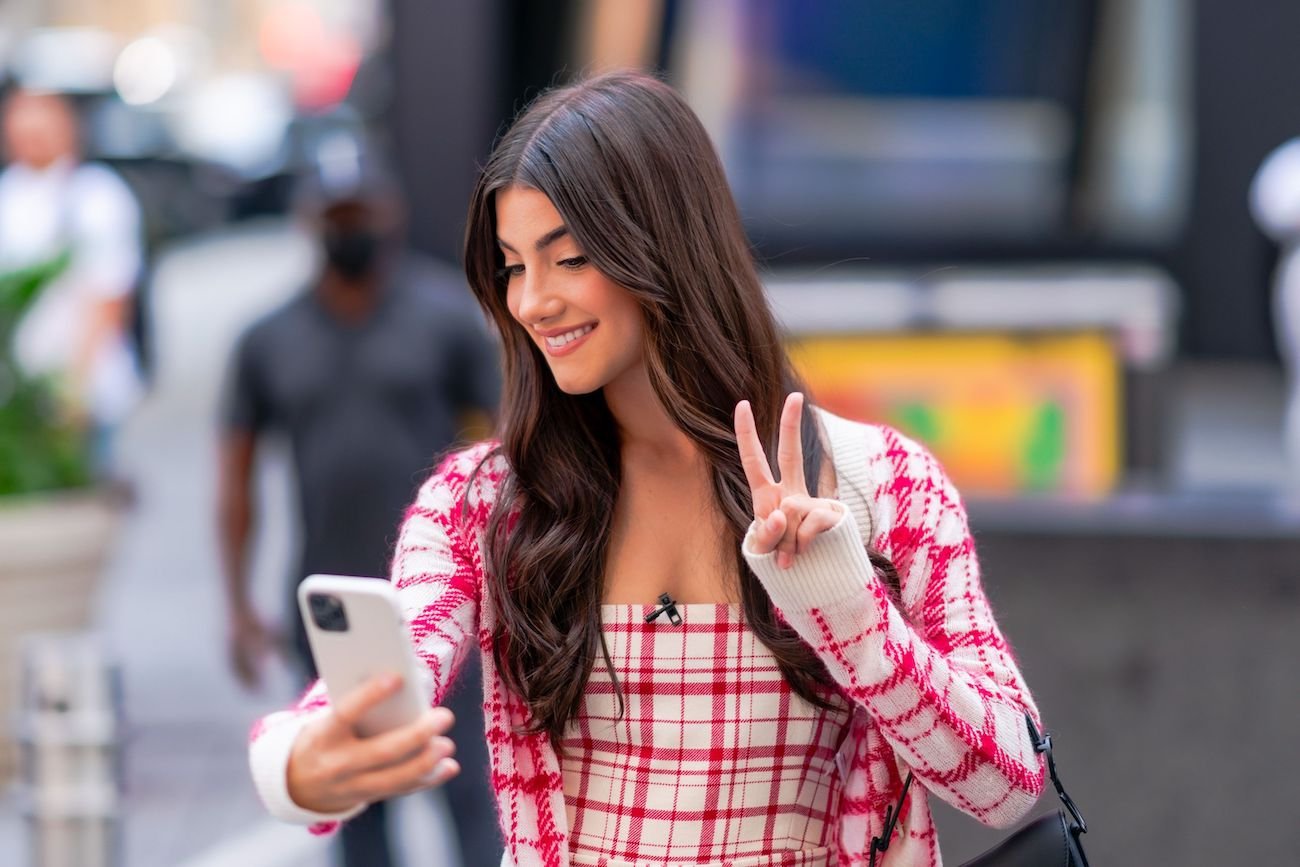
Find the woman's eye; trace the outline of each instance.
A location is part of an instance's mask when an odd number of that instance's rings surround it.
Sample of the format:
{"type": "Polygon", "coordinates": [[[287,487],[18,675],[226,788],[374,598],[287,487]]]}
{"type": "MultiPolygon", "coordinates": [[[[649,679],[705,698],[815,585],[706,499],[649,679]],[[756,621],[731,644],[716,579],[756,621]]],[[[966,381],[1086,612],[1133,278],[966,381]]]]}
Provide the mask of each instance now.
{"type": "Polygon", "coordinates": [[[498,270],[498,277],[503,280],[508,280],[522,274],[525,267],[521,264],[507,265],[498,270]]]}
{"type": "Polygon", "coordinates": [[[571,270],[577,270],[587,263],[587,257],[583,256],[577,256],[560,260],[559,265],[571,270]]]}

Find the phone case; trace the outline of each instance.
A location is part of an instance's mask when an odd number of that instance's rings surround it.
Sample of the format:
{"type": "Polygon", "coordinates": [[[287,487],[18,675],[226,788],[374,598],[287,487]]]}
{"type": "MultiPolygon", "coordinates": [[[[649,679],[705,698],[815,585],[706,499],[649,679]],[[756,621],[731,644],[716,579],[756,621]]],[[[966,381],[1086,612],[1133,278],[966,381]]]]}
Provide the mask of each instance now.
{"type": "Polygon", "coordinates": [[[404,679],[401,689],[365,714],[356,727],[358,736],[371,736],[413,721],[428,707],[427,690],[428,679],[415,653],[395,590],[389,582],[380,579],[327,575],[311,575],[298,588],[298,601],[314,660],[333,704],[364,682],[381,673],[396,673],[404,679]],[[344,631],[327,631],[317,623],[311,608],[310,596],[321,593],[341,602],[347,623],[344,631]]]}

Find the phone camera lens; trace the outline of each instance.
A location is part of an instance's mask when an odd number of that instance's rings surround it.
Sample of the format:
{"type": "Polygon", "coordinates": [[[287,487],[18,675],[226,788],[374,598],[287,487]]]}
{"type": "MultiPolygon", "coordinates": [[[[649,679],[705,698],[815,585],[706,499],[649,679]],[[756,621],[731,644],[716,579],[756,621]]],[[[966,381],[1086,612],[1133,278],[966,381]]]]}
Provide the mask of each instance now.
{"type": "Polygon", "coordinates": [[[322,630],[342,632],[348,630],[348,623],[344,607],[340,599],[330,594],[309,594],[309,607],[314,621],[322,630]]]}

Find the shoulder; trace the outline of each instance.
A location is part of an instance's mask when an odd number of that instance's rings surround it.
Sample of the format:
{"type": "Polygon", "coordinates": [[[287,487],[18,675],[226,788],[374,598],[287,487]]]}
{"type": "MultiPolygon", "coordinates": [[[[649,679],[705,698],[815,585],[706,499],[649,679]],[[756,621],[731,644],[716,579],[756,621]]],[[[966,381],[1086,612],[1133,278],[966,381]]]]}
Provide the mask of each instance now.
{"type": "Polygon", "coordinates": [[[305,331],[308,300],[303,293],[261,315],[243,329],[235,340],[229,360],[245,376],[266,377],[273,376],[270,372],[293,360],[289,356],[300,351],[311,336],[305,331]]]}
{"type": "Polygon", "coordinates": [[[964,523],[964,509],[960,494],[931,450],[920,442],[888,425],[851,421],[820,410],[820,418],[829,439],[837,475],[850,487],[867,497],[877,534],[886,533],[905,525],[946,523],[953,518],[960,518],[959,523],[964,523]]]}
{"type": "Polygon", "coordinates": [[[73,176],[74,182],[84,189],[100,192],[130,193],[130,188],[118,173],[108,165],[98,162],[90,161],[82,163],[76,167],[73,176]]]}
{"type": "Polygon", "coordinates": [[[865,474],[864,480],[881,480],[883,476],[913,480],[918,480],[944,476],[938,460],[926,446],[889,425],[848,420],[818,408],[818,418],[828,437],[834,463],[840,472],[848,470],[850,475],[865,474]]]}
{"type": "Polygon", "coordinates": [[[498,494],[510,471],[497,440],[486,440],[445,454],[420,489],[411,512],[442,515],[450,523],[458,523],[473,529],[485,527],[498,494]]]}
{"type": "Polygon", "coordinates": [[[80,204],[85,207],[117,211],[135,210],[137,206],[136,198],[129,185],[118,173],[108,166],[97,162],[88,162],[77,167],[72,177],[75,192],[80,204]]]}
{"type": "Polygon", "coordinates": [[[415,251],[404,251],[398,261],[396,272],[409,282],[440,289],[459,288],[468,288],[464,276],[457,268],[439,259],[415,251]]]}
{"type": "Polygon", "coordinates": [[[287,339],[295,336],[305,318],[309,313],[310,299],[306,291],[301,291],[291,298],[259,316],[245,328],[238,339],[238,345],[241,352],[255,352],[279,345],[284,345],[287,339]]]}
{"type": "Polygon", "coordinates": [[[419,299],[425,303],[441,306],[465,307],[474,303],[463,274],[453,267],[434,258],[416,253],[407,252],[402,254],[395,267],[394,280],[413,298],[419,299]]]}
{"type": "Polygon", "coordinates": [[[413,253],[405,253],[397,264],[393,280],[403,302],[409,310],[422,312],[429,315],[432,323],[457,322],[481,316],[480,309],[469,289],[463,274],[453,267],[433,258],[413,253]]]}

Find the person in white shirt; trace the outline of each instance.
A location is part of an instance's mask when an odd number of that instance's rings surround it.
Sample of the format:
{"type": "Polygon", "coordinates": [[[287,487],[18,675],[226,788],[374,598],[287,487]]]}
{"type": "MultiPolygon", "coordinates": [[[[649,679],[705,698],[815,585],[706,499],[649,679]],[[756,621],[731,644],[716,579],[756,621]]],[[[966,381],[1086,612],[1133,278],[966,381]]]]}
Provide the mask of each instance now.
{"type": "Polygon", "coordinates": [[[1250,203],[1253,216],[1260,229],[1281,246],[1281,254],[1274,276],[1273,314],[1278,347],[1287,371],[1288,393],[1283,433],[1292,489],[1300,490],[1300,138],[1294,138],[1274,150],[1263,162],[1251,185],[1250,203]]]}
{"type": "Polygon", "coordinates": [[[141,396],[142,382],[128,332],[131,297],[143,265],[141,214],[137,201],[125,182],[107,166],[80,161],[78,124],[72,106],[60,95],[19,89],[10,95],[3,106],[3,138],[8,165],[0,175],[0,271],[47,262],[66,252],[72,256],[66,270],[44,289],[17,329],[14,356],[28,373],[53,377],[67,412],[92,432],[100,470],[105,469],[111,436],[141,396]]]}

